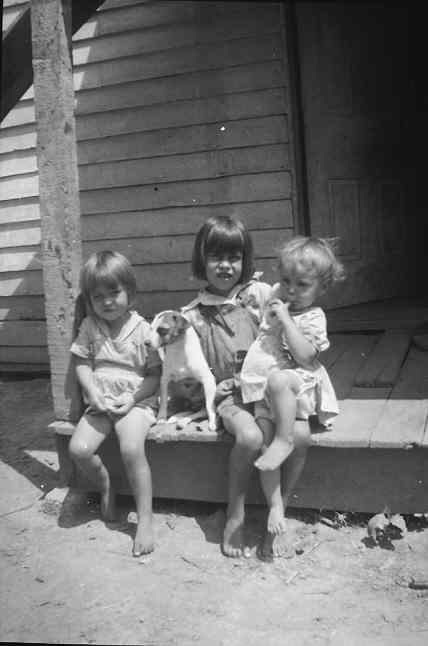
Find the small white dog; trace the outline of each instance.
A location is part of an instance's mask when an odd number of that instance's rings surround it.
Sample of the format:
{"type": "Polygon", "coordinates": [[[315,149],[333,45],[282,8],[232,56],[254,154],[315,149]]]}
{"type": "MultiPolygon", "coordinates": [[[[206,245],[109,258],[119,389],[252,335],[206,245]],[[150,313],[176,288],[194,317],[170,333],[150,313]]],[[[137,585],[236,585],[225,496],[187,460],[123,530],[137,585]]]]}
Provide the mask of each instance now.
{"type": "MultiPolygon", "coordinates": [[[[167,417],[168,391],[168,385],[171,380],[176,382],[191,378],[202,384],[205,400],[206,412],[209,430],[216,430],[217,426],[214,402],[216,387],[216,382],[203,353],[197,333],[186,318],[180,312],[173,310],[165,310],[156,315],[151,324],[151,330],[147,345],[158,350],[163,362],[162,373],[160,385],[160,401],[158,417],[158,421],[165,421],[167,417]]],[[[181,427],[193,420],[201,417],[201,411],[179,420],[176,416],[168,421],[176,421],[181,427]]]]}

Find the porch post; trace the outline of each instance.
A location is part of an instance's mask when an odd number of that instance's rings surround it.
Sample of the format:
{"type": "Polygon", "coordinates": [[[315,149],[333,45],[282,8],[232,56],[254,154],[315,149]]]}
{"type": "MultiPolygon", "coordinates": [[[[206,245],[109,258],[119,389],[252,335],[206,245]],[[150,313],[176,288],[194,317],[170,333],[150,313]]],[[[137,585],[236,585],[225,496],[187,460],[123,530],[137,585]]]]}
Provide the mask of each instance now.
{"type": "Polygon", "coordinates": [[[72,0],[31,0],[31,19],[35,108],[37,132],[37,152],[40,187],[41,246],[48,346],[51,372],[51,383],[56,419],[67,419],[70,406],[70,394],[67,390],[69,366],[69,348],[71,342],[75,299],[77,295],[81,255],[80,211],[78,176],[71,47],[71,16],[72,0]]]}

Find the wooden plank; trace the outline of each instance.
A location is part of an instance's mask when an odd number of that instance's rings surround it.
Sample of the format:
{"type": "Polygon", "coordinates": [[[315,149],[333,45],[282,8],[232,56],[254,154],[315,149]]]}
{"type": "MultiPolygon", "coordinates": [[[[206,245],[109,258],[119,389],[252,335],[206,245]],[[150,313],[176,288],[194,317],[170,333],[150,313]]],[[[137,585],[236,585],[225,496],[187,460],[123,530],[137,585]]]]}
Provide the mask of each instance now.
{"type": "Polygon", "coordinates": [[[33,172],[37,170],[37,158],[35,149],[30,149],[26,150],[17,150],[12,153],[8,153],[0,154],[0,177],[4,177],[17,174],[33,172]]]}
{"type": "Polygon", "coordinates": [[[24,249],[15,248],[4,250],[0,250],[0,273],[18,272],[24,270],[34,270],[42,267],[42,263],[40,247],[28,247],[24,249]]]}
{"type": "Polygon", "coordinates": [[[147,30],[118,33],[105,37],[92,38],[88,41],[76,41],[73,46],[73,65],[79,65],[145,53],[160,51],[171,48],[177,48],[195,45],[202,42],[207,43],[212,43],[247,37],[251,35],[264,35],[278,32],[280,27],[279,13],[272,11],[248,12],[247,6],[241,14],[231,15],[228,19],[224,17],[207,23],[162,25],[147,30]]]}
{"type": "Polygon", "coordinates": [[[357,334],[353,335],[349,335],[348,347],[329,368],[329,374],[335,389],[338,399],[345,399],[351,391],[356,374],[365,361],[366,357],[371,350],[376,341],[376,335],[362,335],[357,334]]]}
{"type": "Polygon", "coordinates": [[[33,99],[21,99],[8,114],[4,118],[2,122],[2,127],[7,128],[14,127],[35,122],[34,104],[33,99]]]}
{"type": "MultiPolygon", "coordinates": [[[[265,62],[219,70],[196,72],[175,76],[123,83],[98,88],[96,92],[92,90],[85,90],[78,93],[76,103],[76,114],[81,115],[133,107],[137,105],[145,106],[179,100],[207,98],[211,96],[231,94],[235,92],[250,91],[284,86],[284,82],[281,63],[277,61],[265,62]]],[[[5,118],[2,125],[6,128],[34,122],[34,104],[32,99],[20,101],[5,118]]]]}
{"type": "MultiPolygon", "coordinates": [[[[236,66],[267,61],[273,61],[281,59],[283,52],[279,35],[275,34],[270,36],[251,36],[247,38],[218,43],[200,44],[193,46],[128,57],[124,59],[112,60],[79,66],[75,68],[73,77],[75,89],[77,93],[78,103],[82,91],[97,88],[102,91],[112,85],[116,85],[148,79],[159,79],[163,77],[171,77],[188,73],[206,72],[224,69],[232,65],[236,66]]],[[[33,90],[31,86],[21,98],[26,99],[33,99],[33,90]]],[[[83,95],[82,100],[84,105],[85,100],[83,95]]]]}
{"type": "Polygon", "coordinates": [[[14,347],[0,346],[0,366],[8,364],[16,364],[17,366],[22,365],[24,366],[28,364],[38,364],[49,368],[49,359],[47,347],[17,346],[14,347]]]}
{"type": "Polygon", "coordinates": [[[32,321],[7,321],[0,323],[0,346],[16,346],[20,347],[27,346],[46,346],[47,342],[46,333],[46,326],[44,322],[32,321]]]}
{"type": "MultiPolygon", "coordinates": [[[[79,167],[79,182],[81,191],[104,188],[112,188],[124,186],[141,186],[149,184],[160,184],[164,182],[186,181],[209,178],[224,177],[235,175],[283,170],[289,168],[288,146],[283,144],[273,144],[268,146],[261,146],[211,151],[181,155],[166,156],[143,159],[124,160],[119,162],[86,165],[79,167]]],[[[18,176],[13,180],[16,186],[22,176],[18,176]]],[[[25,180],[20,181],[26,185],[25,180]]]]}
{"type": "Polygon", "coordinates": [[[335,335],[329,335],[330,347],[320,355],[320,360],[327,370],[328,372],[331,367],[338,359],[349,346],[349,336],[347,335],[333,334],[335,335]]]}
{"type": "Polygon", "coordinates": [[[8,201],[0,202],[0,224],[5,224],[40,220],[39,201],[33,198],[33,199],[14,201],[6,202],[8,201]]]}
{"type": "Polygon", "coordinates": [[[287,121],[283,115],[232,121],[223,121],[198,125],[185,126],[176,128],[163,128],[151,131],[134,133],[84,141],[79,141],[78,147],[79,163],[83,164],[132,158],[143,158],[164,155],[181,154],[200,151],[224,149],[238,147],[243,144],[250,146],[288,142],[288,134],[287,121]]]}
{"type": "Polygon", "coordinates": [[[376,389],[377,398],[373,398],[373,389],[352,388],[348,398],[340,402],[340,413],[334,421],[332,430],[312,435],[312,443],[317,446],[346,448],[353,447],[368,447],[373,430],[384,409],[391,390],[390,388],[376,389]]]}
{"type": "Polygon", "coordinates": [[[2,284],[1,293],[2,297],[15,296],[35,296],[44,294],[42,273],[41,269],[37,271],[13,272],[6,274],[2,277],[1,286],[2,284]]]}
{"type": "MultiPolygon", "coordinates": [[[[84,243],[83,250],[85,256],[97,251],[101,251],[107,247],[126,255],[133,265],[147,265],[155,263],[159,266],[164,264],[190,261],[194,242],[194,234],[186,236],[181,235],[175,236],[158,236],[147,238],[123,238],[112,241],[104,239],[84,243]]],[[[40,247],[32,247],[28,246],[22,249],[16,248],[0,250],[0,273],[34,270],[42,267],[42,259],[40,247]]],[[[284,239],[292,233],[283,229],[274,229],[253,232],[253,238],[258,258],[267,257],[272,259],[273,249],[279,239],[284,239]]]]}
{"type": "Polygon", "coordinates": [[[216,215],[235,215],[244,221],[249,230],[259,230],[280,228],[289,229],[293,228],[293,217],[290,200],[273,200],[264,202],[225,204],[195,207],[171,208],[148,211],[123,212],[119,218],[116,213],[105,214],[83,215],[81,223],[83,239],[87,241],[104,239],[109,240],[126,237],[152,237],[165,235],[188,234],[194,234],[205,221],[209,217],[216,215]]]}
{"type": "Polygon", "coordinates": [[[10,363],[0,362],[0,373],[4,374],[13,375],[26,375],[30,374],[33,376],[37,375],[48,376],[50,369],[49,364],[47,359],[46,363],[36,364],[38,363],[10,363]]]}
{"type": "MultiPolygon", "coordinates": [[[[44,3],[31,3],[31,19],[35,98],[38,145],[37,149],[40,180],[40,212],[43,243],[43,277],[52,384],[53,403],[56,417],[60,419],[67,416],[70,403],[65,392],[65,385],[68,373],[75,301],[79,288],[79,275],[81,264],[80,214],[74,108],[74,97],[71,55],[71,35],[72,29],[71,0],[44,0],[44,3]]],[[[85,4],[85,11],[94,9],[93,2],[85,4]]]]}
{"type": "MultiPolygon", "coordinates": [[[[250,173],[275,171],[289,168],[288,146],[283,144],[212,151],[144,159],[123,160],[119,162],[86,165],[79,167],[80,191],[135,185],[142,186],[149,184],[177,181],[185,181],[250,173]]],[[[36,197],[39,192],[39,177],[37,172],[17,175],[0,179],[0,194],[4,200],[36,197]]]]}
{"type": "MultiPolygon", "coordinates": [[[[106,137],[79,142],[78,149],[79,165],[132,158],[143,158],[201,151],[225,149],[238,147],[244,143],[248,146],[275,144],[288,141],[287,122],[283,115],[235,121],[212,123],[194,126],[188,126],[106,137]]],[[[0,154],[0,177],[37,171],[37,160],[35,147],[0,154]]]]}
{"type": "Polygon", "coordinates": [[[137,210],[143,203],[147,209],[195,206],[223,203],[247,202],[289,199],[291,190],[290,174],[286,172],[271,172],[254,174],[185,182],[172,182],[151,186],[83,191],[80,196],[82,212],[86,214],[116,212],[137,210]]]}
{"type": "Polygon", "coordinates": [[[424,436],[428,411],[428,354],[412,346],[403,366],[397,382],[392,391],[384,411],[374,429],[370,441],[370,447],[401,448],[409,448],[422,445],[424,436]]]}
{"type": "Polygon", "coordinates": [[[243,65],[260,61],[276,60],[281,59],[283,53],[281,40],[279,34],[271,34],[268,36],[256,35],[245,38],[217,43],[207,43],[201,42],[194,46],[184,47],[164,50],[141,55],[135,55],[116,60],[102,61],[76,66],[74,70],[74,86],[78,94],[81,90],[104,87],[114,84],[186,73],[190,72],[220,69],[233,65],[243,65]]]}
{"type": "Polygon", "coordinates": [[[372,352],[355,377],[355,385],[362,387],[378,387],[391,386],[395,384],[398,378],[399,372],[407,353],[411,341],[412,331],[389,330],[381,335],[372,352]]]}
{"type": "Polygon", "coordinates": [[[14,226],[11,223],[8,229],[0,230],[0,249],[3,249],[11,247],[38,245],[40,242],[40,224],[37,222],[31,222],[29,223],[20,223],[14,226]]]}
{"type": "MultiPolygon", "coordinates": [[[[303,474],[292,497],[291,507],[370,513],[374,514],[388,506],[395,513],[410,514],[425,510],[428,493],[428,483],[425,477],[428,467],[428,451],[418,450],[406,452],[395,450],[346,449],[311,447],[303,474]]],[[[153,476],[153,492],[155,498],[189,499],[223,503],[227,501],[227,472],[231,442],[180,441],[160,443],[150,440],[146,443],[153,476]]],[[[115,490],[122,494],[130,494],[129,484],[124,473],[115,435],[111,434],[101,446],[102,457],[110,472],[115,490]]],[[[62,440],[57,445],[61,453],[60,460],[61,470],[67,474],[67,484],[88,491],[94,490],[74,469],[68,451],[69,434],[61,434],[59,426],[55,435],[62,440]]],[[[246,502],[252,504],[265,504],[260,487],[258,474],[253,471],[246,502]]]]}
{"type": "Polygon", "coordinates": [[[336,309],[328,311],[329,328],[333,330],[375,330],[412,328],[428,318],[428,307],[425,299],[419,299],[419,303],[416,299],[399,299],[395,298],[368,303],[360,304],[349,307],[336,309]]]}
{"type": "Polygon", "coordinates": [[[19,321],[24,320],[28,320],[41,321],[45,319],[45,315],[43,298],[40,296],[6,297],[0,296],[0,321],[9,320],[19,321]]]}
{"type": "MultiPolygon", "coordinates": [[[[162,237],[129,239],[119,239],[109,243],[111,248],[127,256],[134,266],[143,265],[177,263],[191,261],[195,235],[166,236],[162,237]]],[[[272,258],[274,254],[273,250],[279,239],[285,239],[292,232],[274,229],[270,230],[251,232],[255,248],[257,252],[257,258],[272,258]]],[[[92,241],[83,245],[84,255],[105,249],[107,243],[104,239],[99,241],[92,241]]]]}
{"type": "MultiPolygon", "coordinates": [[[[184,0],[167,0],[154,3],[142,4],[133,4],[110,10],[106,10],[103,4],[100,9],[88,22],[84,24],[74,36],[73,41],[87,39],[115,34],[119,32],[140,29],[146,29],[174,23],[192,22],[198,25],[202,22],[210,22],[216,20],[225,20],[232,19],[236,13],[242,21],[247,17],[243,12],[243,4],[232,2],[199,2],[184,0]]],[[[258,3],[252,2],[252,13],[261,16],[263,11],[279,11],[275,3],[258,3]]]]}
{"type": "MultiPolygon", "coordinates": [[[[137,283],[141,292],[146,292],[146,298],[150,301],[152,292],[165,291],[171,299],[174,295],[174,291],[191,292],[196,289],[196,283],[191,276],[190,263],[171,263],[166,265],[158,264],[134,267],[137,278],[137,283]]],[[[44,294],[42,271],[28,270],[24,272],[15,272],[5,273],[2,279],[2,296],[36,296],[44,294]]],[[[256,269],[264,272],[263,280],[269,283],[273,283],[275,278],[272,259],[256,259],[256,269]]]]}
{"type": "MultiPolygon", "coordinates": [[[[276,60],[230,67],[225,63],[224,68],[220,69],[182,73],[178,75],[127,82],[123,82],[98,88],[96,92],[92,90],[82,90],[77,94],[76,113],[80,114],[110,110],[120,109],[137,105],[149,105],[187,99],[200,99],[212,96],[284,86],[284,79],[281,62],[276,60]]],[[[22,119],[27,118],[31,115],[25,114],[22,119]]]]}
{"type": "Polygon", "coordinates": [[[39,176],[38,172],[28,173],[29,174],[14,176],[0,179],[0,195],[2,200],[9,200],[36,197],[39,193],[39,176]]]}
{"type": "Polygon", "coordinates": [[[91,115],[77,115],[77,134],[78,140],[111,136],[121,134],[165,128],[212,123],[216,123],[223,120],[235,120],[284,114],[286,110],[283,90],[279,88],[274,88],[270,90],[259,90],[252,92],[245,92],[197,100],[185,100],[170,104],[142,107],[138,106],[131,109],[126,109],[91,115]]]}
{"type": "Polygon", "coordinates": [[[35,148],[36,144],[36,139],[35,124],[32,123],[12,128],[0,129],[0,153],[5,153],[12,152],[15,150],[30,148],[35,148]]]}

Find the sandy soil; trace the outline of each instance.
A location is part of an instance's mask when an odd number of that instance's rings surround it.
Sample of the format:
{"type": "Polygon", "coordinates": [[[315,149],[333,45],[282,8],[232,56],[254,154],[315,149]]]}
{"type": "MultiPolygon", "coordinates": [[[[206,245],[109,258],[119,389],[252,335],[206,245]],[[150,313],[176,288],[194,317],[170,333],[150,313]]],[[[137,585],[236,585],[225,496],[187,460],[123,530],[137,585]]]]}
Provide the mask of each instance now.
{"type": "Polygon", "coordinates": [[[0,381],[0,428],[1,450],[0,477],[1,586],[0,641],[103,644],[238,646],[319,645],[346,646],[417,646],[428,643],[428,590],[408,587],[412,579],[428,581],[428,524],[425,518],[406,517],[408,531],[379,546],[367,541],[367,517],[305,510],[289,510],[289,534],[294,546],[293,557],[267,562],[257,559],[256,546],[262,537],[265,509],[251,506],[248,516],[249,539],[254,548],[251,558],[237,561],[224,558],[218,549],[225,509],[218,505],[156,501],[157,549],[151,556],[135,559],[130,556],[135,517],[131,498],[120,500],[121,521],[107,527],[100,519],[97,501],[69,491],[62,505],[47,504],[44,496],[57,486],[57,462],[53,439],[45,429],[53,418],[48,379],[0,381]]]}

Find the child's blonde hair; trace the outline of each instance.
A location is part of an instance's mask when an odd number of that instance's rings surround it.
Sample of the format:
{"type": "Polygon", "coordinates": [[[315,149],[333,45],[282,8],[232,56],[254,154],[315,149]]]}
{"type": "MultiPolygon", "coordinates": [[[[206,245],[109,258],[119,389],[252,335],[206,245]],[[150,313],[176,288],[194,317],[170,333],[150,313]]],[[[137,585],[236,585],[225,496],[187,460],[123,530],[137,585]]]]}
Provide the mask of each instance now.
{"type": "Polygon", "coordinates": [[[80,279],[80,289],[86,305],[92,313],[91,294],[97,286],[102,285],[112,288],[121,285],[127,292],[129,306],[134,302],[136,295],[136,280],[134,272],[130,263],[127,258],[120,253],[108,250],[104,250],[91,255],[84,265],[81,272],[80,279]]]}
{"type": "Polygon", "coordinates": [[[338,240],[334,238],[330,239],[315,237],[296,236],[291,239],[281,246],[278,251],[278,259],[283,266],[287,266],[299,264],[310,272],[316,273],[325,289],[345,279],[345,272],[343,264],[337,259],[335,249],[338,240]]]}

